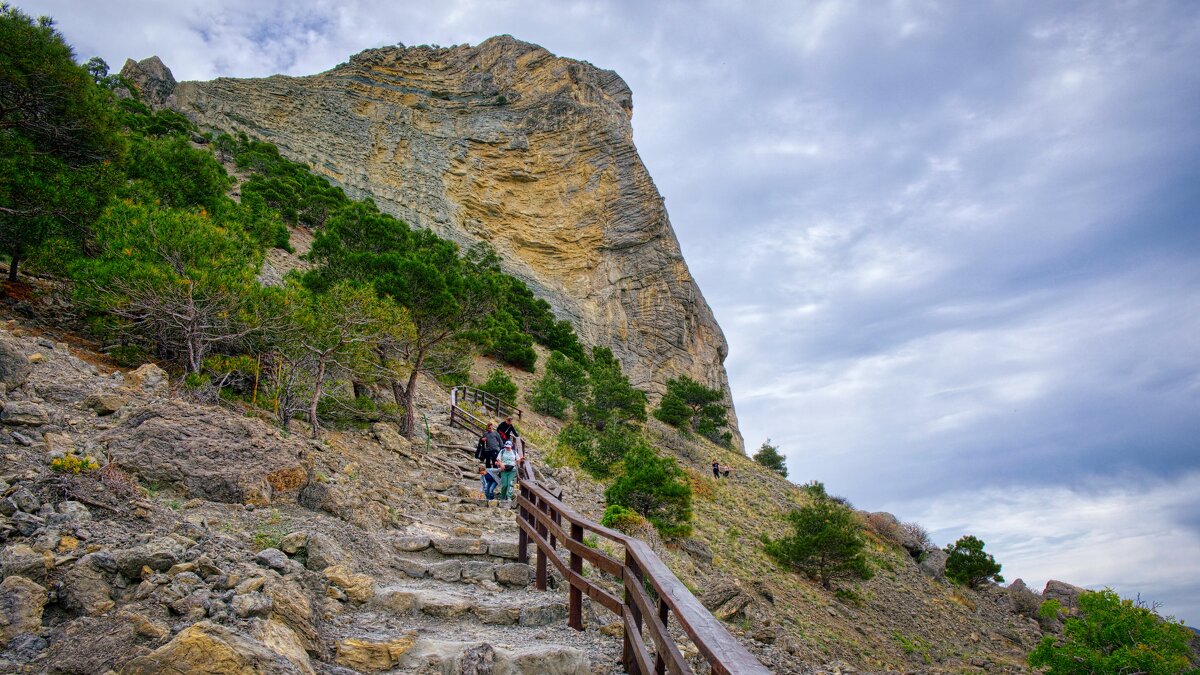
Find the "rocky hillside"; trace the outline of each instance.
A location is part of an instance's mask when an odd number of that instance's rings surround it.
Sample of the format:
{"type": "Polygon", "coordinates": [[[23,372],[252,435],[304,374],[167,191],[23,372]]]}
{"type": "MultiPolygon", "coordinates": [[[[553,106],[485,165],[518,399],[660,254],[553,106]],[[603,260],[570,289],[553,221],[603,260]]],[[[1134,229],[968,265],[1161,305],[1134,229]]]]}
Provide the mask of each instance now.
{"type": "MultiPolygon", "coordinates": [[[[383,423],[363,432],[327,432],[317,439],[288,434],[242,409],[200,404],[181,395],[154,364],[123,372],[53,328],[9,321],[0,333],[0,673],[353,673],[357,672],[474,673],[608,673],[618,664],[619,642],[601,631],[610,619],[589,612],[587,633],[567,630],[562,595],[533,591],[530,566],[517,563],[514,512],[473,498],[478,481],[470,476],[470,457],[454,448],[469,441],[433,422],[434,440],[449,446],[415,447],[383,423]]],[[[441,408],[444,391],[429,385],[419,398],[431,415],[441,408]]],[[[39,303],[36,292],[19,309],[39,303]]]]}
{"type": "Polygon", "coordinates": [[[561,316],[571,320],[584,343],[611,347],[635,385],[661,394],[668,379],[685,374],[729,394],[723,363],[729,348],[683,258],[661,197],[631,140],[632,93],[618,74],[554,54],[504,35],[470,48],[390,47],[364,51],[331,71],[311,76],[178,83],[157,58],[127,63],[122,74],[134,81],[151,101],[180,110],[206,129],[246,134],[272,142],[289,158],[306,163],[356,198],[371,197],[385,211],[465,245],[486,239],[504,257],[506,270],[522,279],[561,316]]]}

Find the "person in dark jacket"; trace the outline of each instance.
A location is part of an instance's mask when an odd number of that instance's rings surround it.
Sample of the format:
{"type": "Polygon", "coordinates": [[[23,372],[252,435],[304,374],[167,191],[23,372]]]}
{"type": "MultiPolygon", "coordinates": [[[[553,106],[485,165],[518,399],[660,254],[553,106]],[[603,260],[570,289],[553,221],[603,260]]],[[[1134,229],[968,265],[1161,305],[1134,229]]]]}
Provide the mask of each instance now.
{"type": "Polygon", "coordinates": [[[521,436],[511,421],[513,417],[509,416],[498,425],[497,430],[505,440],[511,440],[515,437],[521,436]]]}
{"type": "Polygon", "coordinates": [[[498,432],[494,429],[493,424],[488,423],[483,438],[485,447],[484,450],[484,460],[485,466],[493,466],[501,451],[504,441],[498,432]]]}
{"type": "Polygon", "coordinates": [[[721,475],[720,465],[718,461],[714,460],[711,466],[714,477],[720,479],[721,475]]]}

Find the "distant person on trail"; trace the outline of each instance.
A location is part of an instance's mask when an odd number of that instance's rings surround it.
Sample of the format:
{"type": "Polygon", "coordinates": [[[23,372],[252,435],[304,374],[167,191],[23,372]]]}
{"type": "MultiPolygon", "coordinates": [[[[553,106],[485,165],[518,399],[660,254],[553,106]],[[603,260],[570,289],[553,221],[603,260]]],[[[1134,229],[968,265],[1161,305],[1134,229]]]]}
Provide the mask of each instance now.
{"type": "Polygon", "coordinates": [[[715,478],[719,479],[721,475],[720,466],[718,461],[714,460],[711,465],[713,474],[715,478]]]}
{"type": "Polygon", "coordinates": [[[499,424],[497,430],[505,440],[512,440],[520,435],[512,422],[512,416],[507,416],[504,421],[499,424]]]}
{"type": "Polygon", "coordinates": [[[517,459],[517,455],[513,448],[513,442],[507,441],[499,456],[499,462],[502,468],[500,475],[500,482],[501,492],[499,498],[503,502],[512,498],[512,487],[516,472],[517,459]]]}
{"type": "Polygon", "coordinates": [[[493,473],[496,469],[489,469],[483,465],[479,465],[478,470],[480,476],[482,492],[486,500],[490,501],[495,498],[495,492],[498,482],[493,473]]]}
{"type": "Polygon", "coordinates": [[[728,465],[721,465],[721,475],[726,478],[730,477],[732,471],[732,467],[728,465]]]}

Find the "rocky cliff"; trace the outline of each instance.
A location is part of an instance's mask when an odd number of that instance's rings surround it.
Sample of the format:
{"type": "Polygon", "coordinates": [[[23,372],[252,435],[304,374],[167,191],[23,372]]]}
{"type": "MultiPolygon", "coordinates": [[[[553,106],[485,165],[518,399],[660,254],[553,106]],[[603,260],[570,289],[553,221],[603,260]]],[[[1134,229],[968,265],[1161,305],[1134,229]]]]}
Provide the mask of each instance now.
{"type": "Polygon", "coordinates": [[[631,139],[632,93],[616,73],[552,54],[539,47],[501,35],[474,47],[388,47],[364,51],[329,72],[311,76],[176,83],[157,58],[127,63],[123,74],[140,83],[152,102],[172,106],[208,129],[245,133],[272,142],[293,160],[305,162],[356,198],[370,197],[385,211],[465,245],[486,239],[503,256],[507,270],[522,279],[562,317],[571,319],[585,344],[611,346],[634,384],[660,394],[669,378],[685,374],[728,393],[725,339],[682,256],[662,200],[631,139]]]}

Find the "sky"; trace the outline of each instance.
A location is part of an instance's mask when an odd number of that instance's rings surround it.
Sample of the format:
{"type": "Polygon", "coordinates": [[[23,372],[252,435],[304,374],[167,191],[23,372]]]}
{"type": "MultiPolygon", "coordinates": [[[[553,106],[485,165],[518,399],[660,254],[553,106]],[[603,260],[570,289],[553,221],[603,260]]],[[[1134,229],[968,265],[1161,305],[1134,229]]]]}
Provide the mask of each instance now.
{"type": "Polygon", "coordinates": [[[82,60],[98,54],[117,71],[125,59],[159,55],[179,80],[321,73],[366,48],[395,44],[474,44],[503,33],[619,73],[634,91],[634,141],[664,197],[687,262],[731,343],[727,371],[749,451],[768,439],[786,455],[792,481],[818,480],[859,507],[922,523],[942,546],[969,532],[982,538],[1010,581],[1019,577],[1036,589],[1052,578],[1162,604],[1160,612],[1200,625],[1200,93],[1200,2],[931,2],[894,0],[793,2],[408,1],[28,0],[15,3],[30,14],[50,14],[82,60]]]}

